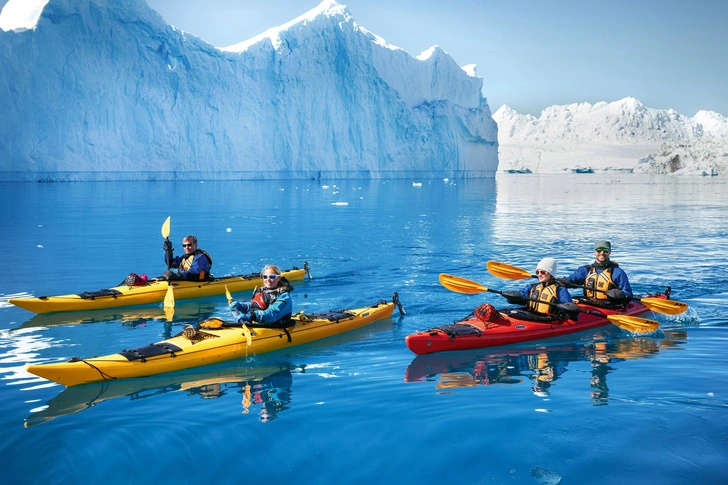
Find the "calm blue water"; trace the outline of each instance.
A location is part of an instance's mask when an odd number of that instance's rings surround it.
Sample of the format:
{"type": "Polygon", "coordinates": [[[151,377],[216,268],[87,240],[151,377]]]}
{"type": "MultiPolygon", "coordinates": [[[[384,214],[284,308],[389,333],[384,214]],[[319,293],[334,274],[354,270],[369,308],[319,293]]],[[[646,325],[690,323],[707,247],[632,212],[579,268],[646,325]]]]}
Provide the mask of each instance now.
{"type": "Polygon", "coordinates": [[[728,460],[728,316],[728,182],[724,177],[700,178],[624,175],[499,175],[496,180],[456,181],[344,181],[324,186],[314,181],[165,183],[0,184],[0,229],[3,235],[5,276],[0,282],[0,395],[4,483],[239,483],[245,480],[273,483],[559,483],[725,483],[728,460]],[[258,271],[269,262],[288,268],[309,262],[314,279],[295,284],[294,311],[336,309],[369,304],[398,292],[407,313],[341,336],[273,353],[158,377],[65,389],[26,373],[28,363],[107,354],[148,344],[179,332],[187,323],[211,316],[229,317],[224,297],[177,302],[174,322],[165,324],[160,306],[39,317],[5,303],[14,295],[46,295],[109,288],[131,272],[158,275],[164,270],[160,225],[172,215],[172,238],[179,253],[181,237],[194,233],[213,258],[216,275],[258,271]],[[456,320],[484,301],[499,305],[505,303],[494,294],[468,296],[449,292],[438,284],[437,274],[448,271],[499,289],[517,289],[523,282],[497,280],[486,272],[485,261],[493,259],[532,270],[543,256],[557,257],[562,274],[590,261],[594,239],[611,239],[614,259],[622,264],[637,293],[658,292],[671,285],[674,299],[690,304],[688,312],[678,317],[655,315],[662,330],[647,336],[628,335],[615,326],[543,342],[487,350],[416,357],[403,344],[406,334],[456,320]]]}

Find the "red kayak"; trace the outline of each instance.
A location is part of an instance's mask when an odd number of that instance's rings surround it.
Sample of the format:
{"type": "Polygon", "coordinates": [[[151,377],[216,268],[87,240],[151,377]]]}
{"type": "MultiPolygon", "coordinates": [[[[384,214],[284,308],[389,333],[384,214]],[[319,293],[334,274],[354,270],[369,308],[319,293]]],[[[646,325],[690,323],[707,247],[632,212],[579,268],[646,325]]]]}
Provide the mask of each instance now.
{"type": "MultiPolygon", "coordinates": [[[[563,319],[547,321],[535,321],[524,318],[529,313],[511,309],[506,309],[491,312],[486,316],[481,313],[480,318],[474,313],[459,321],[428,330],[415,333],[406,337],[405,342],[409,349],[418,355],[447,351],[466,350],[506,345],[527,341],[545,339],[595,328],[612,324],[605,316],[610,315],[637,316],[651,311],[638,301],[631,301],[624,308],[612,309],[593,306],[582,303],[577,304],[581,311],[577,320],[563,319]]],[[[666,295],[660,295],[656,297],[665,299],[666,295]]]]}

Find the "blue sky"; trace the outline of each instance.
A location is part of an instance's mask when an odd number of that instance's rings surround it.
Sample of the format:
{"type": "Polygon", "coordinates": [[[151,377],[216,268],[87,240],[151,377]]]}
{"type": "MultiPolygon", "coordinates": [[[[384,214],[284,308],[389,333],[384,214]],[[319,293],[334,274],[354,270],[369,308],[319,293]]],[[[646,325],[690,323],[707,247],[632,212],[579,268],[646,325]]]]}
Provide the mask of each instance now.
{"type": "MultiPolygon", "coordinates": [[[[362,26],[415,56],[435,43],[449,53],[459,65],[478,64],[477,74],[484,79],[484,93],[493,111],[505,103],[520,112],[537,115],[547,106],[582,102],[613,101],[630,95],[652,108],[672,109],[691,117],[700,109],[712,110],[728,116],[728,2],[709,0],[698,2],[671,0],[605,0],[339,0],[362,26]]],[[[282,24],[318,5],[318,0],[164,0],[149,0],[149,4],[170,23],[217,46],[229,45],[249,38],[271,27],[282,24]]]]}
{"type": "MultiPolygon", "coordinates": [[[[728,117],[728,1],[629,0],[340,0],[359,24],[415,56],[435,43],[449,53],[459,65],[478,64],[477,74],[484,79],[484,93],[493,111],[505,103],[520,112],[538,115],[546,106],[583,102],[614,101],[631,95],[652,108],[672,109],[692,117],[699,109],[712,110],[728,117]]],[[[291,20],[318,5],[319,0],[148,0],[149,5],[160,13],[168,22],[217,46],[231,45],[291,20]]]]}

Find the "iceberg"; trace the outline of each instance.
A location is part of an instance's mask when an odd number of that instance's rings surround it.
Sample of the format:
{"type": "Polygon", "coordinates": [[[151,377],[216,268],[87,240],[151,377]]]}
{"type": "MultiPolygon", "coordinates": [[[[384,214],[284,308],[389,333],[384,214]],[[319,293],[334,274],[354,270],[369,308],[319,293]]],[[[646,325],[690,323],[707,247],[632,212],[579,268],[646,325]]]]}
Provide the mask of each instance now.
{"type": "Polygon", "coordinates": [[[291,22],[236,45],[219,48],[170,25],[143,0],[9,0],[0,14],[0,102],[4,112],[0,120],[0,181],[171,180],[313,178],[454,178],[493,177],[498,167],[497,128],[473,65],[461,67],[437,45],[414,57],[357,24],[343,5],[327,0],[291,22]]]}
{"type": "Polygon", "coordinates": [[[498,125],[499,157],[499,171],[514,173],[593,173],[599,171],[617,171],[641,173],[673,173],[679,175],[725,172],[728,168],[728,118],[712,111],[700,111],[692,118],[671,110],[648,108],[635,98],[628,97],[614,102],[583,103],[549,107],[542,111],[540,117],[518,113],[506,105],[500,107],[493,115],[498,125]]]}

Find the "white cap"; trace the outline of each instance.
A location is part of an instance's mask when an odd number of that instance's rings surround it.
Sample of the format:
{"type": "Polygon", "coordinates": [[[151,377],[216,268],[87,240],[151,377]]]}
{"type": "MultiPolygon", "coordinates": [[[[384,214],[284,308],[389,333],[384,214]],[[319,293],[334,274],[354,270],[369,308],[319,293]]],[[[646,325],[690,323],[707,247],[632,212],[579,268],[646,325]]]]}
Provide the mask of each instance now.
{"type": "Polygon", "coordinates": [[[556,261],[552,258],[548,257],[542,259],[538,264],[536,270],[541,270],[546,271],[554,277],[558,266],[556,261]]]}

